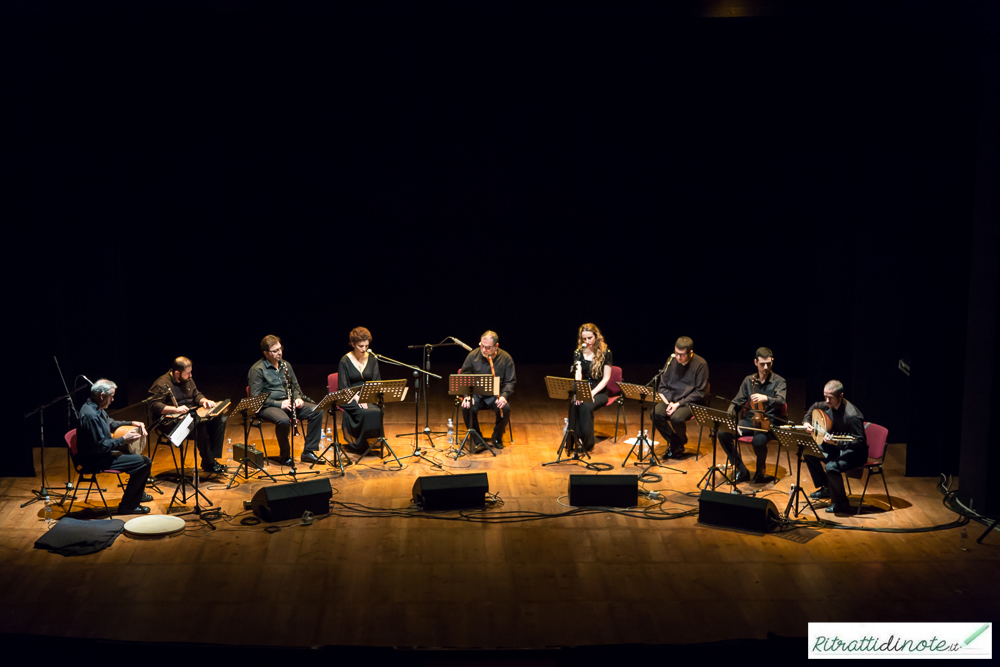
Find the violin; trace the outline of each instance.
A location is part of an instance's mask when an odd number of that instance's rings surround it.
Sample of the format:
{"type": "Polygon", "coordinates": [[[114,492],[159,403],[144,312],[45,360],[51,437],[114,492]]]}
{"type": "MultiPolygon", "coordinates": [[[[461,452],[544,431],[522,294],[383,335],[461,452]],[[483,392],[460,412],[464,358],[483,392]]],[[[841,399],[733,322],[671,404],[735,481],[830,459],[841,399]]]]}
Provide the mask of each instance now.
{"type": "MultiPolygon", "coordinates": [[[[771,422],[767,417],[765,412],[766,408],[766,401],[753,401],[751,398],[748,402],[750,406],[750,416],[753,428],[763,431],[771,431],[771,422]]],[[[752,389],[760,384],[758,376],[754,376],[752,382],[752,389]]]]}

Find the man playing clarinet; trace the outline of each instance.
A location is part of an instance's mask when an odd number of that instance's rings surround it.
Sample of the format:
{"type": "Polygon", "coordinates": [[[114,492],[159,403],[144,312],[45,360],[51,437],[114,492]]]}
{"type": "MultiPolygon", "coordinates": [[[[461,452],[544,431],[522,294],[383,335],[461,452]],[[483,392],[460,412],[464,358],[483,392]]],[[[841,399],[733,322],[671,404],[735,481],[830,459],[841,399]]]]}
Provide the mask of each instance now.
{"type": "Polygon", "coordinates": [[[292,417],[308,423],[301,463],[315,463],[320,461],[317,454],[322,433],[322,413],[315,411],[315,405],[304,401],[303,394],[291,365],[283,359],[283,347],[280,339],[272,334],[261,339],[261,350],[264,357],[253,365],[248,374],[249,395],[254,396],[264,393],[269,394],[257,416],[275,424],[275,430],[279,445],[279,459],[284,466],[294,467],[293,454],[289,439],[292,417]]]}

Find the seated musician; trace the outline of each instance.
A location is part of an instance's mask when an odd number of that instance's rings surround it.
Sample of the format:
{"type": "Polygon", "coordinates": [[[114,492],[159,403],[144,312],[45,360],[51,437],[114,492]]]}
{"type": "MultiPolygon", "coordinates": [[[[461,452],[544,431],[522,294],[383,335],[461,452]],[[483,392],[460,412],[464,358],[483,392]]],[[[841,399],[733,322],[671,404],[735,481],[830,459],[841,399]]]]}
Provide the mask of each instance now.
{"type": "MultiPolygon", "coordinates": [[[[729,409],[729,414],[735,418],[739,408],[750,407],[751,403],[758,403],[763,407],[765,416],[769,418],[779,418],[786,401],[786,380],[773,372],[773,354],[769,348],[761,347],[756,350],[755,364],[757,371],[744,379],[736,396],[732,399],[729,409]]],[[[735,439],[740,436],[752,436],[752,444],[756,461],[755,473],[752,481],[757,484],[764,483],[769,432],[754,431],[741,429],[739,435],[728,432],[720,432],[718,438],[730,461],[736,469],[734,482],[739,483],[749,478],[749,472],[742,460],[740,449],[735,439]]],[[[753,427],[751,415],[747,413],[739,423],[739,427],[753,427]]]]}
{"type": "MultiPolygon", "coordinates": [[[[199,407],[212,408],[216,406],[215,402],[207,398],[197,389],[193,376],[193,363],[186,357],[180,356],[175,359],[169,371],[157,379],[148,390],[153,399],[151,409],[154,419],[158,419],[162,416],[183,415],[199,407]]],[[[222,456],[223,443],[225,432],[226,416],[219,416],[214,418],[197,420],[195,430],[195,439],[203,471],[215,473],[223,472],[227,469],[216,460],[222,456]]],[[[164,420],[157,428],[166,435],[175,424],[174,420],[164,420]]]]}
{"type": "Polygon", "coordinates": [[[100,379],[91,386],[90,397],[80,409],[77,433],[77,448],[76,463],[89,471],[111,470],[128,474],[129,480],[117,511],[118,514],[150,514],[150,508],[139,503],[153,501],[152,497],[144,492],[150,469],[150,459],[144,455],[128,453],[128,445],[147,433],[144,424],[138,421],[130,422],[111,420],[105,409],[113,402],[117,385],[108,379],[100,379]],[[126,425],[134,426],[136,430],[131,430],[120,438],[112,438],[112,431],[126,425]]]}
{"type": "Polygon", "coordinates": [[[820,459],[814,456],[804,456],[805,461],[814,483],[819,489],[809,496],[814,499],[832,498],[832,503],[825,511],[831,513],[847,513],[851,509],[846,493],[842,474],[867,463],[868,453],[863,416],[858,408],[843,397],[843,384],[837,380],[830,380],[824,387],[824,402],[816,402],[807,409],[804,421],[808,431],[812,433],[811,416],[814,409],[821,409],[831,420],[830,434],[854,436],[853,440],[835,443],[827,437],[821,449],[827,454],[827,459],[820,459]]]}
{"type": "Polygon", "coordinates": [[[279,459],[282,465],[294,467],[293,454],[289,439],[293,411],[297,419],[309,423],[300,462],[307,463],[322,462],[317,456],[322,429],[322,413],[315,410],[315,405],[304,401],[303,394],[291,365],[283,359],[283,347],[278,336],[268,335],[261,340],[261,349],[264,358],[255,363],[248,372],[249,396],[256,396],[262,393],[270,394],[257,416],[275,424],[275,431],[279,446],[279,459]]]}
{"type": "MultiPolygon", "coordinates": [[[[338,389],[363,385],[367,381],[381,380],[379,365],[377,359],[368,353],[372,338],[370,331],[363,327],[356,327],[349,333],[349,340],[352,350],[343,356],[338,366],[338,389]]],[[[343,432],[354,440],[347,446],[361,453],[366,452],[370,441],[378,439],[381,435],[382,422],[378,406],[357,402],[356,395],[351,401],[340,407],[344,411],[343,432]]]]}
{"type": "Polygon", "coordinates": [[[594,422],[594,413],[598,410],[606,407],[609,396],[607,386],[610,380],[613,356],[599,328],[594,323],[585,323],[578,328],[578,346],[574,354],[574,380],[586,380],[590,385],[593,402],[576,401],[571,403],[569,411],[569,427],[581,441],[585,451],[589,452],[594,449],[596,442],[594,422]]]}
{"type": "Polygon", "coordinates": [[[661,375],[657,391],[664,403],[655,405],[652,416],[653,424],[668,443],[667,457],[678,457],[684,454],[687,441],[687,422],[692,416],[691,404],[702,404],[707,394],[709,371],[707,363],[704,359],[693,353],[693,340],[685,336],[677,339],[673,353],[661,375]]]}
{"type": "MultiPolygon", "coordinates": [[[[489,329],[481,335],[479,349],[472,350],[467,356],[461,368],[461,373],[494,375],[500,377],[500,391],[499,396],[466,395],[461,402],[464,423],[467,429],[481,433],[478,417],[478,412],[483,409],[491,409],[495,415],[495,421],[491,437],[491,446],[503,449],[503,438],[510,420],[510,408],[509,401],[516,383],[515,365],[510,355],[505,351],[500,349],[498,334],[489,329]]],[[[479,452],[484,451],[486,446],[479,444],[474,451],[479,452]]]]}

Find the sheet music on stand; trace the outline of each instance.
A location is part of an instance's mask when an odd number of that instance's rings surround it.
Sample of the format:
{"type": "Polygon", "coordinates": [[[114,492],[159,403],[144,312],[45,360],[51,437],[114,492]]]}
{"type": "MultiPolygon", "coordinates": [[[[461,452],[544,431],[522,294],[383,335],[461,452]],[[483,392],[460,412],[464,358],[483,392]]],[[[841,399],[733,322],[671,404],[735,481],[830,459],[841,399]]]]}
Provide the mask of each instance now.
{"type": "Polygon", "coordinates": [[[500,394],[501,377],[487,374],[471,374],[461,373],[450,375],[448,379],[448,394],[453,395],[465,395],[496,396],[500,394]]]}
{"type": "Polygon", "coordinates": [[[380,393],[382,396],[383,403],[404,401],[408,390],[406,378],[397,380],[389,380],[367,381],[362,385],[357,399],[359,403],[377,403],[380,393]]]}
{"type": "Polygon", "coordinates": [[[772,431],[781,444],[791,448],[796,447],[800,444],[804,446],[803,455],[812,456],[823,459],[828,458],[827,453],[814,441],[813,434],[807,432],[803,430],[795,430],[783,427],[780,427],[772,431]]]}
{"type": "Polygon", "coordinates": [[[178,424],[174,427],[169,436],[169,441],[176,447],[180,447],[183,442],[188,436],[191,430],[191,426],[194,420],[190,414],[185,414],[178,424]]]}
{"type": "Polygon", "coordinates": [[[574,387],[576,392],[576,400],[583,402],[594,402],[589,382],[585,380],[577,380],[570,378],[563,378],[552,376],[546,376],[545,381],[549,397],[554,399],[565,400],[573,395],[574,387]]]}
{"type": "Polygon", "coordinates": [[[336,392],[327,394],[316,406],[314,410],[319,412],[333,407],[351,402],[354,397],[359,391],[359,387],[348,387],[341,389],[336,392]]]}

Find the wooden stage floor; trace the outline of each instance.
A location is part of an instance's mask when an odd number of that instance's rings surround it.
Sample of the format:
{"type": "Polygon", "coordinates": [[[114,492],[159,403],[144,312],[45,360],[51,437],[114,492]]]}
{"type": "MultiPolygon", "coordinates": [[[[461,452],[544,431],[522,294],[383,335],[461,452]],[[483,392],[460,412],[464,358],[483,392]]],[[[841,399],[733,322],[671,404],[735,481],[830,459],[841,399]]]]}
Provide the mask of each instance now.
{"type": "MultiPolygon", "coordinates": [[[[121,536],[110,548],[89,557],[66,558],[31,548],[45,529],[40,503],[20,509],[39,479],[0,479],[0,632],[112,640],[289,646],[541,647],[610,644],[671,644],[782,636],[805,637],[808,621],[984,621],[1000,617],[1000,538],[994,533],[978,546],[979,524],[936,532],[888,533],[809,528],[764,535],[707,527],[692,516],[656,521],[609,513],[563,515],[569,475],[587,472],[579,465],[540,466],[553,458],[561,435],[563,405],[540,397],[518,396],[513,405],[514,440],[495,458],[486,453],[453,461],[443,456],[443,438],[433,456],[444,464],[444,473],[412,458],[401,471],[371,456],[341,477],[325,467],[338,501],[378,508],[406,508],[417,476],[487,471],[490,487],[505,503],[495,511],[523,510],[558,515],[544,520],[496,524],[408,517],[332,516],[305,527],[282,521],[280,532],[265,533],[266,525],[242,526],[243,502],[268,482],[252,480],[225,491],[223,482],[204,480],[209,498],[230,517],[213,532],[191,519],[184,534],[152,541],[121,536]]],[[[905,445],[890,445],[887,473],[894,509],[890,512],[879,480],[872,481],[862,516],[835,518],[847,527],[914,528],[951,523],[957,516],[944,507],[935,480],[902,477],[905,445]]],[[[645,486],[665,493],[664,513],[680,513],[697,508],[697,483],[711,461],[708,438],[702,438],[703,458],[694,457],[698,428],[693,426],[686,458],[674,464],[688,474],[660,470],[663,480],[645,486]]],[[[611,463],[616,474],[630,446],[612,442],[615,410],[598,412],[599,441],[593,460],[611,463]]],[[[783,453],[777,482],[759,490],[783,510],[791,481],[783,453]]],[[[397,404],[387,414],[388,435],[412,431],[413,408],[397,404]]],[[[51,484],[65,482],[65,450],[47,451],[51,484]]],[[[452,406],[443,400],[431,404],[431,424],[444,425],[452,406]]],[[[173,485],[166,482],[152,504],[154,513],[165,513],[173,485]]],[[[171,468],[169,452],[161,450],[153,468],[157,474],[171,468]]],[[[390,437],[400,454],[410,452],[412,439],[390,437]]],[[[235,418],[229,432],[235,442],[243,437],[235,418]]],[[[638,410],[629,412],[631,436],[637,428],[638,410]]],[[[862,484],[852,480],[856,503],[862,484]]],[[[778,453],[772,444],[770,470],[778,453]]]]}

